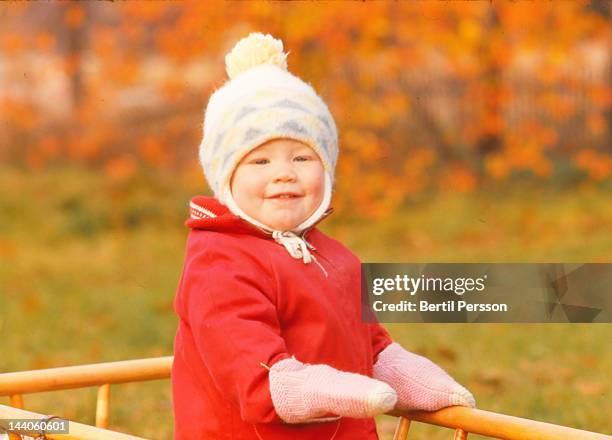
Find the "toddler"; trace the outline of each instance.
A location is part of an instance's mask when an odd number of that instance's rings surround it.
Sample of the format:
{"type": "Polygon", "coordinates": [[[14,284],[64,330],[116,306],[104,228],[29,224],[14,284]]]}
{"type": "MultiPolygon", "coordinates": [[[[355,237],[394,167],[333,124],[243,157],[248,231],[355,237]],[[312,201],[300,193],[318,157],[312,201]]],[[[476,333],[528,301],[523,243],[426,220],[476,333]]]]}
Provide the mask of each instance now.
{"type": "Polygon", "coordinates": [[[373,416],[396,409],[433,410],[452,405],[474,406],[473,396],[436,365],[393,342],[382,326],[361,321],[360,260],[340,243],[320,232],[315,225],[328,215],[338,151],[337,128],[327,107],[311,87],[288,71],[281,40],[255,33],[240,41],[225,58],[229,80],[211,95],[204,117],[204,134],[199,156],[214,198],[196,196],[190,203],[189,233],[184,268],[174,304],[180,320],[175,340],[172,379],[176,439],[338,439],[378,439],[373,416]]]}

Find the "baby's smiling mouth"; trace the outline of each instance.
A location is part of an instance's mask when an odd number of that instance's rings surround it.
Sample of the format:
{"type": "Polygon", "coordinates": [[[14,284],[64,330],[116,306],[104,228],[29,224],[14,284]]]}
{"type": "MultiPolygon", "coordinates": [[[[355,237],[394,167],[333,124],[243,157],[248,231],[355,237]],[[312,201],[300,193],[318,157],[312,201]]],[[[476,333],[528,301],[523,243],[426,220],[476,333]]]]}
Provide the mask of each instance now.
{"type": "Polygon", "coordinates": [[[284,192],[282,193],[277,193],[267,197],[269,199],[293,199],[302,197],[302,195],[296,193],[288,192],[284,192]]]}

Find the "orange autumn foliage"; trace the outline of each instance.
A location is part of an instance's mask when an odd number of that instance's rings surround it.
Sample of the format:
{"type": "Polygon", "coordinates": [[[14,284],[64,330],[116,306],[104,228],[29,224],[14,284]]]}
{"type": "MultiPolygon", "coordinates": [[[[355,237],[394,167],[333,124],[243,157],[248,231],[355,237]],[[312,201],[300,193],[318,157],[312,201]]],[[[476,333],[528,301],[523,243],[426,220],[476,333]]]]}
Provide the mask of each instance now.
{"type": "Polygon", "coordinates": [[[84,22],[85,18],[85,11],[82,5],[77,4],[73,4],[68,7],[65,12],[64,17],[64,24],[70,28],[77,28],[82,26],[84,22]]]}
{"type": "Polygon", "coordinates": [[[593,179],[597,181],[609,178],[612,173],[612,158],[608,155],[600,153],[591,149],[586,149],[579,152],[576,156],[576,162],[579,168],[583,170],[593,179]]]}
{"type": "Polygon", "coordinates": [[[50,162],[73,161],[104,170],[111,178],[122,179],[137,172],[142,165],[179,174],[193,167],[201,134],[202,114],[210,92],[225,82],[223,56],[238,39],[253,31],[266,31],[285,41],[290,70],[313,84],[328,104],[338,123],[341,153],[338,168],[336,204],[374,216],[389,213],[413,196],[430,190],[466,192],[527,174],[540,181],[551,181],[559,172],[575,174],[586,180],[600,182],[611,178],[612,111],[610,10],[597,10],[588,2],[374,2],[205,2],[101,2],[13,5],[2,4],[0,52],[12,60],[0,73],[12,86],[0,91],[1,113],[0,155],[24,166],[41,167],[50,162]]]}

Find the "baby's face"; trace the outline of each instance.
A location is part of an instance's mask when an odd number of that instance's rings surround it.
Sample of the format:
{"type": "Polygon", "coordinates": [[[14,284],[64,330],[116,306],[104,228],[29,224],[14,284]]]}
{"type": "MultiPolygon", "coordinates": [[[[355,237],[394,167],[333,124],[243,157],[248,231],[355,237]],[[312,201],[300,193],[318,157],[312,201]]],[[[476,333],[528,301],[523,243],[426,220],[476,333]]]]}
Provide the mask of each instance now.
{"type": "Polygon", "coordinates": [[[263,144],[246,155],[237,166],[231,180],[231,191],[236,204],[249,216],[275,230],[285,231],[293,229],[312,215],[322,202],[324,191],[324,167],[317,153],[305,144],[291,139],[274,139],[263,144]]]}

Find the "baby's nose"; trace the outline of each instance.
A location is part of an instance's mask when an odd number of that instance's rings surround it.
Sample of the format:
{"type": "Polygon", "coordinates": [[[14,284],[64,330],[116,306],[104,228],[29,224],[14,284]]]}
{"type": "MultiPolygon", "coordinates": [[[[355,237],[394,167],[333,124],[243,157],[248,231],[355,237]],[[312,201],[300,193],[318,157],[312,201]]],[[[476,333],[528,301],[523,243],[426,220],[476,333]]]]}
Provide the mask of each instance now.
{"type": "Polygon", "coordinates": [[[282,182],[287,181],[295,181],[296,179],[296,175],[294,171],[291,167],[287,166],[283,166],[278,169],[275,175],[274,181],[282,182]]]}

